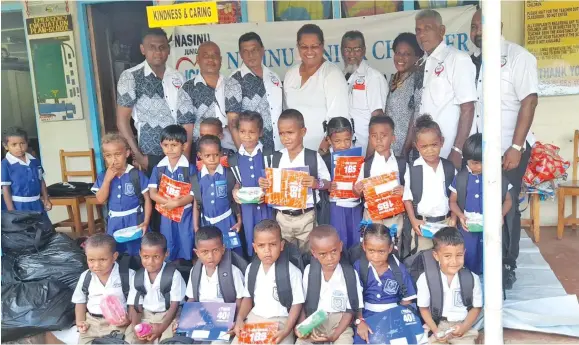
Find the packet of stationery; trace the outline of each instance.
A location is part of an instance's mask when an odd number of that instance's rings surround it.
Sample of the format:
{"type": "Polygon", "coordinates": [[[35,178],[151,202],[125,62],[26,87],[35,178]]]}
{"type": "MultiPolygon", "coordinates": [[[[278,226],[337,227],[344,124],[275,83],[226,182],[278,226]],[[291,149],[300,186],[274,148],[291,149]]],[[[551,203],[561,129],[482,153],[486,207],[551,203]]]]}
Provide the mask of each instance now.
{"type": "Polygon", "coordinates": [[[296,327],[301,336],[306,336],[311,333],[314,329],[322,324],[326,321],[328,317],[328,313],[323,310],[319,309],[307,318],[301,323],[296,327]]]}
{"type": "Polygon", "coordinates": [[[464,213],[467,219],[467,224],[469,233],[470,232],[483,232],[483,215],[479,213],[475,212],[466,212],[464,213]]]}
{"type": "Polygon", "coordinates": [[[242,187],[238,190],[237,194],[237,198],[238,197],[242,204],[259,204],[260,198],[266,194],[263,191],[260,187],[242,187]]]}

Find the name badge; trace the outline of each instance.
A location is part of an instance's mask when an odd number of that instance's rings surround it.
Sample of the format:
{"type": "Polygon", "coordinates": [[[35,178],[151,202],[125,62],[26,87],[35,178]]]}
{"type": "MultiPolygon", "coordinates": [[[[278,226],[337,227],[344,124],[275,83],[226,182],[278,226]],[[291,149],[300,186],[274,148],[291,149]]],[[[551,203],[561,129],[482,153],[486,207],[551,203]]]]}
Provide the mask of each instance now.
{"type": "Polygon", "coordinates": [[[364,76],[360,76],[355,82],[353,86],[353,90],[365,90],[365,78],[364,76]]]}

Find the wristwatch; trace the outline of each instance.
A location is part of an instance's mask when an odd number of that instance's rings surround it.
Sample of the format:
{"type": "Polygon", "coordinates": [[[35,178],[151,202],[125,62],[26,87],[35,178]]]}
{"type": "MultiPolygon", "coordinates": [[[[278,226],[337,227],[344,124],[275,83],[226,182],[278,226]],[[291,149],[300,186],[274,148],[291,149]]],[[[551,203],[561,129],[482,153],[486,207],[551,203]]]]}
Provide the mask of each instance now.
{"type": "Polygon", "coordinates": [[[522,147],[518,145],[513,143],[513,144],[510,146],[514,149],[520,152],[523,152],[524,151],[524,147],[522,147]]]}
{"type": "Polygon", "coordinates": [[[452,150],[456,151],[458,153],[462,156],[463,155],[463,151],[457,147],[456,146],[452,146],[452,150]]]}
{"type": "Polygon", "coordinates": [[[355,320],[355,325],[357,326],[361,324],[361,323],[366,321],[365,320],[364,318],[359,318],[355,320]]]}

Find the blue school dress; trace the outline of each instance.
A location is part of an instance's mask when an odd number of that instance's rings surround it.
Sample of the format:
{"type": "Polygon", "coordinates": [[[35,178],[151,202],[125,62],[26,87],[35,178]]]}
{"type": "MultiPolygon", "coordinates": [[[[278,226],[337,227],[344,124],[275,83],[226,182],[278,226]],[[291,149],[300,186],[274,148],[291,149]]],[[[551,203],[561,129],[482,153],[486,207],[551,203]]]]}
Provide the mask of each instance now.
{"type": "MultiPolygon", "coordinates": [[[[403,264],[399,261],[399,266],[401,271],[404,284],[406,288],[406,293],[407,297],[402,296],[398,282],[397,282],[391,269],[389,269],[379,277],[376,270],[370,265],[368,272],[367,282],[366,286],[362,286],[363,290],[363,296],[364,304],[363,317],[367,319],[375,314],[397,306],[402,299],[411,300],[416,298],[416,291],[411,277],[403,264]]],[[[354,339],[354,344],[365,344],[366,342],[359,337],[356,332],[354,339]]],[[[354,268],[360,276],[360,262],[359,260],[354,263],[354,268]]],[[[362,285],[364,280],[360,279],[362,285]]]]}
{"type": "MultiPolygon", "coordinates": [[[[260,177],[264,177],[264,158],[262,153],[263,147],[260,142],[250,155],[241,145],[238,155],[238,165],[235,169],[236,178],[241,181],[241,187],[259,187],[258,181],[260,177]]],[[[253,257],[253,230],[256,224],[263,220],[272,218],[272,210],[270,206],[266,204],[242,204],[241,208],[243,228],[245,233],[247,245],[247,252],[249,257],[253,257]]]]}
{"type": "Polygon", "coordinates": [[[14,208],[19,211],[34,211],[46,214],[44,206],[41,200],[41,189],[44,171],[38,160],[30,154],[26,153],[26,161],[25,163],[8,152],[1,163],[1,186],[10,186],[14,208]]]}
{"type": "MultiPolygon", "coordinates": [[[[194,246],[194,237],[192,203],[186,205],[180,222],[175,222],[161,215],[160,228],[160,232],[167,238],[167,247],[169,251],[168,261],[172,261],[179,259],[191,260],[194,246]]],[[[170,178],[177,181],[185,182],[185,178],[182,167],[189,172],[189,176],[188,180],[190,181],[192,176],[197,173],[196,167],[190,164],[186,157],[183,154],[173,170],[167,157],[163,158],[152,172],[150,177],[149,188],[158,188],[158,183],[161,177],[159,170],[170,178]]],[[[189,194],[193,195],[193,191],[189,194]]]]}
{"type": "Polygon", "coordinates": [[[361,204],[359,199],[331,199],[330,210],[330,224],[335,227],[341,240],[348,249],[360,243],[360,234],[359,230],[363,215],[363,205],[361,204]]]}
{"type": "MultiPolygon", "coordinates": [[[[200,216],[201,226],[213,225],[220,229],[224,236],[228,236],[230,229],[237,223],[236,216],[231,207],[231,203],[228,195],[227,180],[227,173],[223,166],[219,165],[212,177],[209,173],[205,165],[198,174],[198,178],[201,192],[202,207],[202,213],[200,216]]],[[[241,247],[232,249],[238,254],[243,255],[243,251],[241,247]]]]}
{"type": "MultiPolygon", "coordinates": [[[[135,192],[129,173],[132,169],[136,169],[132,165],[128,164],[126,170],[120,177],[116,176],[111,180],[110,185],[109,196],[107,204],[108,211],[107,218],[107,234],[112,235],[117,231],[125,228],[139,225],[144,219],[144,211],[139,204],[139,199],[135,192]]],[[[139,255],[141,239],[121,243],[117,243],[117,251],[120,253],[127,253],[132,256],[139,255]]],[[[139,180],[141,193],[147,193],[148,189],[149,180],[143,172],[139,170],[139,180]]],[[[94,193],[98,192],[103,183],[106,171],[99,174],[95,183],[91,189],[94,193]]]]}
{"type": "MultiPolygon", "coordinates": [[[[470,232],[463,229],[459,221],[458,220],[457,225],[463,236],[465,244],[465,257],[464,262],[466,267],[474,273],[480,276],[483,272],[483,232],[470,232]]],[[[483,210],[483,183],[482,174],[478,175],[474,175],[469,171],[467,186],[465,204],[465,208],[462,212],[474,212],[482,214],[483,210]]],[[[452,192],[456,191],[456,177],[451,186],[452,192]]]]}

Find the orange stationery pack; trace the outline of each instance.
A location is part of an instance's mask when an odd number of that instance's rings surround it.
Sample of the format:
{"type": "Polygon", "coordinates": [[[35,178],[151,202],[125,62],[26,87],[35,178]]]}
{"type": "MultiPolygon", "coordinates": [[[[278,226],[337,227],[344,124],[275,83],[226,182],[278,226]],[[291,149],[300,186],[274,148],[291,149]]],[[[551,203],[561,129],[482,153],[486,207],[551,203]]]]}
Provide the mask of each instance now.
{"type": "Polygon", "coordinates": [[[278,324],[274,322],[267,322],[265,323],[250,323],[246,324],[240,335],[238,340],[242,344],[274,344],[274,337],[278,330],[278,324]]]}
{"type": "Polygon", "coordinates": [[[330,192],[330,197],[344,199],[357,198],[353,191],[353,187],[360,173],[361,168],[364,161],[364,157],[348,156],[337,156],[334,169],[333,182],[337,183],[337,189],[330,192]]]}
{"type": "Polygon", "coordinates": [[[265,199],[265,203],[275,205],[289,207],[300,209],[306,209],[307,195],[308,188],[303,186],[302,182],[304,178],[309,176],[308,172],[287,169],[271,168],[265,168],[266,178],[270,183],[270,187],[266,190],[265,199]]]}
{"type": "MultiPolygon", "coordinates": [[[[169,199],[174,199],[180,197],[189,195],[191,190],[191,184],[174,180],[163,174],[160,181],[158,188],[158,194],[162,197],[169,199]]],[[[155,208],[159,213],[165,217],[170,219],[176,222],[180,222],[183,215],[184,210],[184,206],[175,208],[171,210],[163,208],[160,204],[156,204],[155,208]]]]}
{"type": "Polygon", "coordinates": [[[390,173],[368,178],[362,180],[364,196],[370,216],[372,220],[380,220],[394,216],[401,213],[405,210],[401,195],[395,195],[392,190],[399,185],[396,171],[392,173],[390,173]]]}

